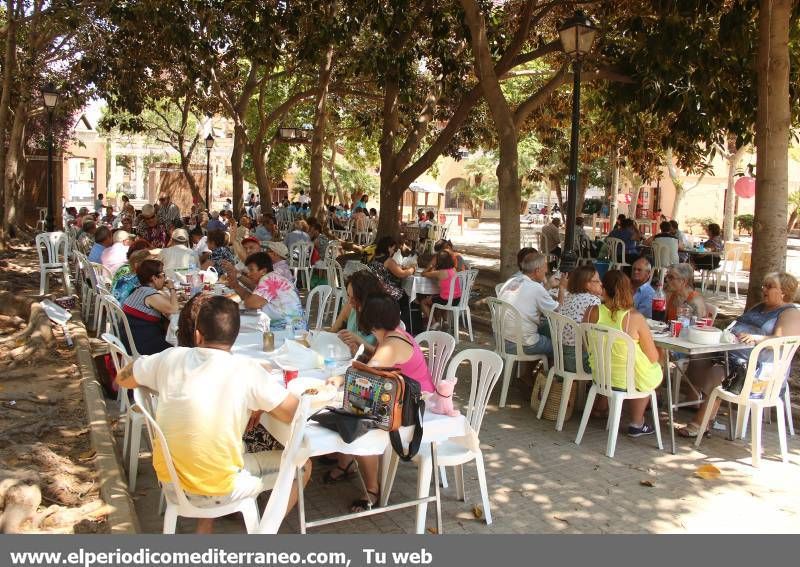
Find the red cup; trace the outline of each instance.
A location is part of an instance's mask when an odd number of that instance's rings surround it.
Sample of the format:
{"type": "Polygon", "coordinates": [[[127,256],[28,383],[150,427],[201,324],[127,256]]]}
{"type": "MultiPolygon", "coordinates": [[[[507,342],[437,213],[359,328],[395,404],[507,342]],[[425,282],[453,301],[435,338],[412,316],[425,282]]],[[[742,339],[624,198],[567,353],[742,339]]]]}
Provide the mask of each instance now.
{"type": "Polygon", "coordinates": [[[697,322],[698,326],[705,327],[711,327],[712,325],[712,319],[709,317],[702,317],[704,318],[699,318],[697,322]]]}
{"type": "Polygon", "coordinates": [[[682,329],[682,322],[676,320],[672,320],[669,325],[670,333],[672,337],[679,337],[680,333],[682,329]]]}
{"type": "Polygon", "coordinates": [[[299,374],[298,368],[294,367],[285,366],[283,369],[284,382],[287,385],[293,380],[297,378],[299,374]]]}

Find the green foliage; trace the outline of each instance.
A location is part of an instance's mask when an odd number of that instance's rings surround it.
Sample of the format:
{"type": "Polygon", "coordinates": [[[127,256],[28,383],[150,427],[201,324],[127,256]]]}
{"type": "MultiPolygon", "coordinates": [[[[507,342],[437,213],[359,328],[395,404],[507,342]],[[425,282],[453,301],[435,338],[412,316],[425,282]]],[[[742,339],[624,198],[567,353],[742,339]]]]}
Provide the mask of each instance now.
{"type": "Polygon", "coordinates": [[[491,202],[497,198],[498,184],[495,172],[497,165],[497,159],[492,153],[485,153],[477,157],[471,159],[465,164],[464,169],[467,174],[467,179],[458,184],[454,189],[456,194],[465,198],[469,204],[472,218],[481,219],[484,206],[487,202],[491,202]]]}
{"type": "Polygon", "coordinates": [[[593,198],[589,198],[584,201],[582,212],[582,214],[586,215],[597,214],[601,211],[603,203],[602,199],[593,198]]]}
{"type": "Polygon", "coordinates": [[[735,223],[739,231],[745,230],[749,235],[753,235],[752,234],[754,223],[754,216],[751,214],[744,214],[735,216],[735,223]]]}

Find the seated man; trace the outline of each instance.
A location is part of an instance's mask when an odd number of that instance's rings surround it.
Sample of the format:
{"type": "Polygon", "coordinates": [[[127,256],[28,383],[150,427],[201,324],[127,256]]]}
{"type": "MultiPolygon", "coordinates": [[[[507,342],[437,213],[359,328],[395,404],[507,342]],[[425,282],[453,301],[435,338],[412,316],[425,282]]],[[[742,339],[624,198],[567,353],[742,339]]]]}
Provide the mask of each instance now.
{"type": "Polygon", "coordinates": [[[88,256],[88,261],[95,263],[102,263],[102,254],[105,250],[113,245],[113,236],[111,231],[106,225],[101,225],[96,230],[94,235],[95,243],[90,250],[88,256]]]}
{"type": "MultiPolygon", "coordinates": [[[[548,327],[546,319],[542,314],[542,310],[556,310],[563,299],[564,291],[568,278],[561,278],[558,293],[558,300],[553,299],[543,285],[547,274],[547,265],[546,258],[543,254],[536,252],[531,252],[524,257],[520,266],[522,274],[509,280],[500,290],[498,298],[511,304],[520,312],[522,333],[523,348],[524,354],[552,354],[552,343],[549,337],[540,333],[540,328],[548,327]]],[[[513,352],[515,346],[512,347],[508,340],[512,336],[506,335],[508,349],[513,352]]]]}
{"type": "MultiPolygon", "coordinates": [[[[230,352],[241,327],[237,303],[218,295],[207,300],[198,310],[194,332],[195,348],[175,347],[151,356],[142,356],[122,369],[117,376],[118,383],[125,388],[144,386],[158,392],[159,401],[155,418],[164,434],[183,489],[193,504],[202,507],[258,495],[272,487],[280,467],[281,450],[242,454],[242,437],[248,425],[255,422],[263,410],[280,421],[290,424],[299,401],[277,383],[256,362],[230,352]]],[[[159,480],[169,488],[170,478],[161,449],[156,444],[153,454],[153,464],[159,480]]],[[[198,519],[197,533],[211,533],[214,519],[198,519]]],[[[292,508],[298,496],[294,485],[287,510],[292,508]]],[[[305,462],[306,483],[310,474],[310,462],[305,462]]]]}
{"type": "Polygon", "coordinates": [[[609,235],[609,237],[621,240],[625,246],[625,262],[632,264],[638,258],[639,254],[638,243],[641,238],[632,219],[625,218],[621,222],[621,227],[613,230],[609,235]]]}

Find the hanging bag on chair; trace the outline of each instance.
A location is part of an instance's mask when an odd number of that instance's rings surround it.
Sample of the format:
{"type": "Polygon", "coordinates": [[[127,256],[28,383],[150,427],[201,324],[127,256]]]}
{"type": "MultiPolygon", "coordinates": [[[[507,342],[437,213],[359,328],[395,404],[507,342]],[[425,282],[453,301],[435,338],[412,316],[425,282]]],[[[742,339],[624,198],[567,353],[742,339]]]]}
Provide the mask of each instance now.
{"type": "Polygon", "coordinates": [[[392,447],[402,460],[409,461],[418,453],[423,432],[422,422],[425,406],[419,383],[400,374],[396,369],[371,367],[355,360],[345,376],[343,410],[356,415],[376,417],[375,426],[389,432],[392,447]],[[413,426],[414,430],[407,453],[404,448],[398,431],[401,426],[413,426]]]}

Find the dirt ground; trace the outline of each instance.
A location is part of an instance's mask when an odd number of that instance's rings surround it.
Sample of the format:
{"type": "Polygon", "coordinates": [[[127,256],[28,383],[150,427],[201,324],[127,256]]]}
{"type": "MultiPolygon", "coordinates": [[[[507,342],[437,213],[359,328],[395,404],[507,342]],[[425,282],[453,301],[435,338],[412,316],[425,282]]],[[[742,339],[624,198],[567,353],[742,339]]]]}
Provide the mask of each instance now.
{"type": "MultiPolygon", "coordinates": [[[[0,532],[91,533],[108,532],[105,517],[108,511],[100,497],[96,471],[93,462],[95,455],[91,448],[75,350],[67,345],[60,328],[53,327],[54,346],[37,350],[29,360],[9,365],[9,353],[23,341],[10,339],[19,329],[13,325],[0,327],[0,511],[0,532]]],[[[0,293],[10,292],[16,300],[35,297],[39,284],[38,263],[34,249],[18,246],[0,254],[0,293]]],[[[8,294],[0,304],[0,315],[9,311],[8,294]]],[[[65,294],[61,283],[54,281],[56,298],[65,294]]]]}

